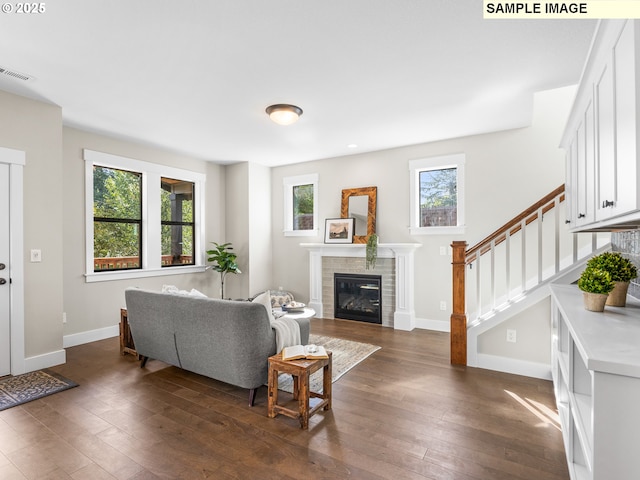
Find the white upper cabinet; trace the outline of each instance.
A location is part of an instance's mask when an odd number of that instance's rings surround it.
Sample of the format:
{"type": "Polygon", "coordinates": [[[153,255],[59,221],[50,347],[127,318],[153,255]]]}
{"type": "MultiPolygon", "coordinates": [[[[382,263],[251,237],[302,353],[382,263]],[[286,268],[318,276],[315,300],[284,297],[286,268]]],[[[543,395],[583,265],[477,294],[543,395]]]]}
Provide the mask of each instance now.
{"type": "Polygon", "coordinates": [[[596,80],[594,95],[596,106],[596,146],[597,169],[596,180],[596,220],[600,221],[609,218],[612,214],[616,205],[616,152],[614,138],[614,124],[615,120],[614,103],[613,70],[613,65],[607,63],[596,80]]]}
{"type": "Polygon", "coordinates": [[[628,21],[625,26],[613,50],[613,61],[615,68],[615,154],[616,161],[615,206],[621,213],[638,210],[639,206],[638,199],[638,143],[639,139],[638,132],[638,90],[640,79],[638,72],[638,56],[640,48],[640,29],[638,22],[628,21]]]}
{"type": "Polygon", "coordinates": [[[637,117],[640,110],[638,90],[640,86],[639,62],[640,48],[640,22],[633,20],[604,20],[599,23],[561,144],[567,153],[567,222],[572,231],[603,230],[640,226],[640,204],[638,190],[640,183],[638,164],[639,121],[637,117]]]}

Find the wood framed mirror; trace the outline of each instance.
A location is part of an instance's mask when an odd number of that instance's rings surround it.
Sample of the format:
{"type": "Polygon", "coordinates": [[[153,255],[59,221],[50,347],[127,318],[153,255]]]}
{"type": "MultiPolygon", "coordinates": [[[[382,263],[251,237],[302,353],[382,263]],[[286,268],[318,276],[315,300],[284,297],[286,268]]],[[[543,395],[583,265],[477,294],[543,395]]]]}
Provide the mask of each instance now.
{"type": "Polygon", "coordinates": [[[353,243],[366,243],[367,237],[376,232],[377,187],[369,187],[346,189],[342,189],[341,214],[341,218],[355,218],[355,229],[353,239],[353,243]]]}

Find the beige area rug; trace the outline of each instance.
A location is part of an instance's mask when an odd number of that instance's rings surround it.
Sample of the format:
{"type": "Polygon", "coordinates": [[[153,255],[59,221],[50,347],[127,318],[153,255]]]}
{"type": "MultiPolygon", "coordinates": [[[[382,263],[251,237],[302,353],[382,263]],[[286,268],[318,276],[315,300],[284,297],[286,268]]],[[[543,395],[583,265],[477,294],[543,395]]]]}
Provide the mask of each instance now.
{"type": "MultiPolygon", "coordinates": [[[[324,346],[325,349],[332,352],[332,382],[335,382],[351,369],[381,348],[375,345],[357,342],[326,336],[310,334],[309,343],[324,346]]],[[[278,381],[278,389],[291,393],[293,389],[293,380],[291,375],[285,374],[280,374],[278,381]]],[[[318,393],[322,393],[322,369],[311,375],[310,380],[310,390],[318,393]]]]}

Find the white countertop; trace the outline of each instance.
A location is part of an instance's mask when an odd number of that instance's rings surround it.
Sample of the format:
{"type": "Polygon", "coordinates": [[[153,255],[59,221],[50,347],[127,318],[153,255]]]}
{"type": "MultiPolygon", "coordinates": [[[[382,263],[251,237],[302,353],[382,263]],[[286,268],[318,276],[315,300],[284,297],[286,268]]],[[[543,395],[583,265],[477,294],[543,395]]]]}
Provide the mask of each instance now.
{"type": "Polygon", "coordinates": [[[575,285],[551,285],[551,292],[564,317],[576,345],[586,365],[589,370],[640,378],[640,301],[628,296],[626,307],[612,307],[606,306],[604,312],[592,312],[585,309],[583,301],[583,292],[575,285]]]}

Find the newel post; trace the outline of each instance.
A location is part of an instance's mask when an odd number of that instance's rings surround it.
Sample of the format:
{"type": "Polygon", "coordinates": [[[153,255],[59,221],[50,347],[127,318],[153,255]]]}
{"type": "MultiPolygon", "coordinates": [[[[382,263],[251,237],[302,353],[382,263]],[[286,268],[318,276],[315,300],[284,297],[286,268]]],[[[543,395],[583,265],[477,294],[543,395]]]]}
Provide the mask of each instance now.
{"type": "Polygon", "coordinates": [[[450,319],[451,364],[462,365],[467,365],[467,322],[465,293],[466,289],[465,285],[466,265],[466,249],[467,245],[466,241],[453,241],[451,245],[452,249],[452,283],[453,287],[452,312],[450,319]]]}

